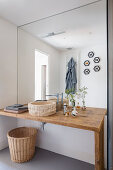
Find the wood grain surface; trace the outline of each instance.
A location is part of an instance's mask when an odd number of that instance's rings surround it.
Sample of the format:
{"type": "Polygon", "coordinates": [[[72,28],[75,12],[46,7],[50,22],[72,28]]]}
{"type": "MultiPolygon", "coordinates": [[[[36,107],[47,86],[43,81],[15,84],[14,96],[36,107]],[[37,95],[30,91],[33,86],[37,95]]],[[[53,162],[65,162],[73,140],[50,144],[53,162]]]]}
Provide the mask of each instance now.
{"type": "Polygon", "coordinates": [[[82,129],[89,130],[97,132],[100,132],[103,120],[104,120],[104,117],[107,112],[107,110],[106,109],[98,108],[92,108],[90,107],[85,110],[86,111],[78,110],[78,116],[74,117],[71,116],[71,115],[67,117],[64,115],[63,116],[63,111],[56,112],[55,114],[50,116],[44,117],[39,117],[30,115],[29,112],[26,112],[19,114],[4,112],[4,110],[0,110],[0,115],[2,115],[6,116],[19,118],[31,120],[43,122],[55,124],[71,127],[76,128],[82,129]]]}
{"type": "Polygon", "coordinates": [[[95,132],[95,170],[104,170],[104,122],[103,120],[102,126],[100,132],[95,132]]]}

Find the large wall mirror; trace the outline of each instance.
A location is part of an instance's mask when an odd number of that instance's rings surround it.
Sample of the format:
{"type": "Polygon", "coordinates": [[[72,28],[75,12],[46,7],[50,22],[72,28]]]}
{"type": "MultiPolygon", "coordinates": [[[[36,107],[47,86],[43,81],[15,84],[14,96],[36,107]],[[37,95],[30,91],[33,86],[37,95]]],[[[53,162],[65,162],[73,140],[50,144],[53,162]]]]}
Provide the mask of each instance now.
{"type": "Polygon", "coordinates": [[[31,101],[37,100],[46,99],[46,95],[54,95],[58,93],[61,94],[62,92],[65,98],[66,81],[68,69],[74,64],[75,71],[74,72],[75,83],[73,87],[76,89],[86,86],[88,89],[88,94],[86,98],[86,105],[94,107],[107,107],[107,55],[106,20],[106,1],[102,0],[76,9],[71,10],[67,12],[53,16],[22,26],[18,28],[18,103],[27,103],[31,101]]]}

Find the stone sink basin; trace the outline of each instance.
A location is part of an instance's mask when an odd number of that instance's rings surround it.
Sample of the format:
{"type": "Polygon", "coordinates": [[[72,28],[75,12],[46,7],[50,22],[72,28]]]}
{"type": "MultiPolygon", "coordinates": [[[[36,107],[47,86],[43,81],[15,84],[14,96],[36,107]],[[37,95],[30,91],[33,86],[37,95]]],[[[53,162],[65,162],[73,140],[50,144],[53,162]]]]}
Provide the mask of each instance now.
{"type": "Polygon", "coordinates": [[[34,102],[28,103],[28,107],[29,113],[30,114],[33,116],[48,116],[56,113],[56,102],[54,101],[38,101],[34,102]]]}

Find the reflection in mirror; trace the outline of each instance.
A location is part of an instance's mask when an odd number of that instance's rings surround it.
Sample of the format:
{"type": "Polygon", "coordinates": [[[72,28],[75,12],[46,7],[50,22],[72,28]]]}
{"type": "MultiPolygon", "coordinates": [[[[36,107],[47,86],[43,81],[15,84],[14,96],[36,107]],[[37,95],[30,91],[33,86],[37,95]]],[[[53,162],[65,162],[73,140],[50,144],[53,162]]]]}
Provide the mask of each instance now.
{"type": "Polygon", "coordinates": [[[107,86],[107,65],[106,32],[106,4],[104,0],[76,9],[54,16],[44,19],[22,26],[18,28],[18,103],[27,103],[31,101],[38,100],[44,100],[48,99],[48,95],[52,97],[61,98],[61,102],[65,95],[65,89],[72,89],[72,88],[76,90],[84,86],[88,87],[88,94],[86,100],[86,105],[94,107],[106,107],[107,103],[107,86]],[[99,62],[95,59],[97,63],[93,62],[95,57],[99,57],[99,62]],[[94,69],[96,65],[99,68],[94,69]]]}
{"type": "Polygon", "coordinates": [[[35,53],[35,100],[39,99],[46,100],[46,94],[48,94],[48,55],[36,50],[35,53]]]}

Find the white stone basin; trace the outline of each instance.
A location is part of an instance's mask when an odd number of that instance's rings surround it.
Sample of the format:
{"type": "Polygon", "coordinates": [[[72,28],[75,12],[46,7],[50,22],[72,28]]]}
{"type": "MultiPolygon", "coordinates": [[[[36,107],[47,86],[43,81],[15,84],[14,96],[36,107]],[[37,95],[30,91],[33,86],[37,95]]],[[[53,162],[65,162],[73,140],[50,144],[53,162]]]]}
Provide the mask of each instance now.
{"type": "Polygon", "coordinates": [[[54,101],[36,101],[38,102],[34,102],[28,103],[28,107],[29,113],[30,114],[33,116],[48,116],[56,113],[56,102],[54,101]]]}

